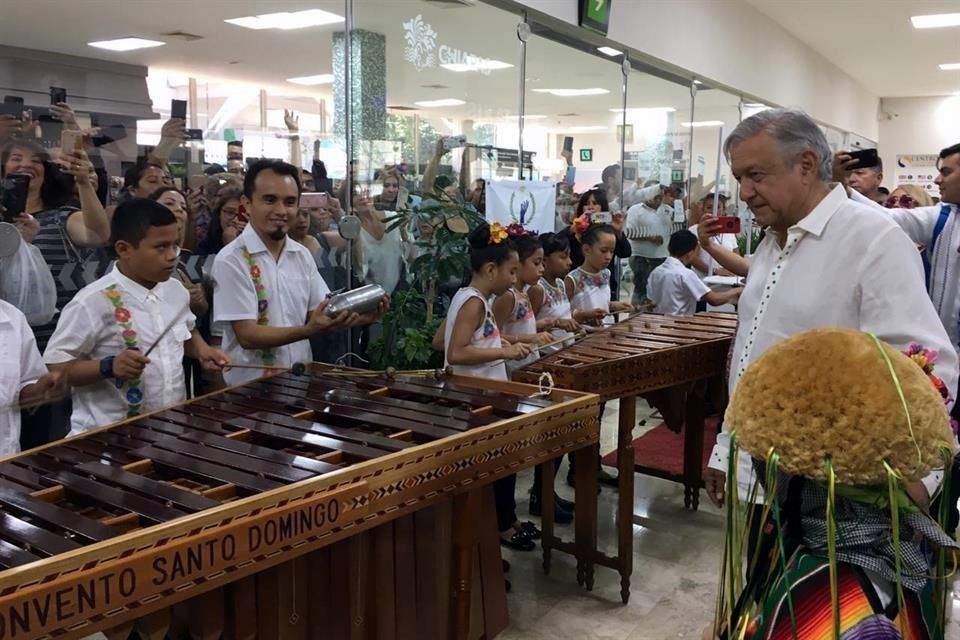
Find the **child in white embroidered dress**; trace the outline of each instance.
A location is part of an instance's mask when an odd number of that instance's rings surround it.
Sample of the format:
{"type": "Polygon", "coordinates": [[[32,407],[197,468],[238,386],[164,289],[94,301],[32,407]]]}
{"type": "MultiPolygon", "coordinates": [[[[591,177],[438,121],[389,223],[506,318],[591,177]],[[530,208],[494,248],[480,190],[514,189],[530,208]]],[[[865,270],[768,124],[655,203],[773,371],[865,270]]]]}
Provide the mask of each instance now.
{"type": "Polygon", "coordinates": [[[538,332],[538,321],[527,293],[529,287],[537,284],[543,273],[543,249],[537,236],[524,230],[520,225],[510,225],[508,232],[518,254],[520,265],[514,285],[505,293],[497,297],[493,305],[494,314],[504,339],[512,343],[525,343],[531,345],[531,353],[523,359],[505,362],[508,376],[515,370],[540,358],[540,353],[537,345],[546,344],[554,341],[553,335],[546,331],[538,332]]]}
{"type": "Polygon", "coordinates": [[[595,326],[610,325],[615,322],[612,313],[628,312],[634,310],[631,305],[617,301],[611,301],[610,278],[611,274],[607,266],[613,258],[616,244],[616,231],[611,225],[603,223],[597,224],[589,222],[589,218],[585,215],[574,220],[571,229],[581,242],[585,261],[582,266],[570,272],[565,279],[565,289],[571,305],[573,319],[584,324],[595,326]]]}
{"type": "MultiPolygon", "coordinates": [[[[527,291],[537,322],[537,329],[551,331],[554,341],[572,337],[573,333],[581,329],[580,324],[573,320],[570,302],[566,294],[564,279],[569,272],[572,265],[569,240],[567,234],[550,232],[541,235],[540,240],[544,255],[544,272],[538,283],[529,287],[527,291]]],[[[552,353],[568,345],[569,341],[562,344],[539,349],[543,355],[552,353]]]]}
{"type": "MultiPolygon", "coordinates": [[[[434,348],[441,347],[440,336],[445,354],[445,363],[458,374],[501,380],[508,380],[504,361],[522,359],[530,354],[531,346],[523,343],[511,344],[502,340],[495,318],[488,301],[493,295],[502,295],[513,285],[519,265],[517,253],[505,228],[496,223],[489,226],[483,223],[469,235],[472,278],[468,286],[460,289],[454,296],[444,323],[439,327],[433,342],[434,348]]],[[[532,551],[535,547],[534,540],[540,537],[540,533],[532,523],[519,523],[516,514],[515,491],[516,475],[511,475],[494,482],[494,494],[501,544],[517,550],[532,551]]]]}
{"type": "Polygon", "coordinates": [[[181,403],[186,399],[182,361],[185,354],[200,361],[205,368],[221,369],[231,363],[225,353],[209,346],[194,328],[195,319],[189,308],[190,295],[177,278],[171,278],[177,265],[178,229],[175,215],[160,203],[144,199],[132,199],[118,206],[111,221],[112,242],[119,260],[109,273],[82,289],[64,309],[43,357],[52,371],[62,372],[75,389],[71,433],[76,434],[149,411],[181,403]],[[157,349],[147,354],[154,344],[157,349]]]}

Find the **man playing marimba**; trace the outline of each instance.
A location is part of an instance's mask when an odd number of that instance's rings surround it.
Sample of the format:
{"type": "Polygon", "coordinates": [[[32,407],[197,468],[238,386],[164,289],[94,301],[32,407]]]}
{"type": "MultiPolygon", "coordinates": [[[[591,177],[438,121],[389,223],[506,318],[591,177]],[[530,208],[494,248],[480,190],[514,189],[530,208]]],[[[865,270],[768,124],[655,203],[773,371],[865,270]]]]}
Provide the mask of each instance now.
{"type": "Polygon", "coordinates": [[[290,221],[298,213],[300,196],[299,169],[285,162],[262,160],[253,164],[246,173],[241,204],[249,217],[249,223],[240,236],[220,251],[214,264],[214,324],[222,329],[225,349],[234,363],[246,367],[227,370],[223,378],[230,386],[259,377],[266,372],[255,367],[288,367],[299,361],[311,361],[310,336],[373,322],[385,312],[389,300],[385,299],[379,311],[362,316],[344,311],[336,317],[329,317],[326,312],[329,289],[317,269],[314,259],[304,245],[286,240],[290,221]]]}

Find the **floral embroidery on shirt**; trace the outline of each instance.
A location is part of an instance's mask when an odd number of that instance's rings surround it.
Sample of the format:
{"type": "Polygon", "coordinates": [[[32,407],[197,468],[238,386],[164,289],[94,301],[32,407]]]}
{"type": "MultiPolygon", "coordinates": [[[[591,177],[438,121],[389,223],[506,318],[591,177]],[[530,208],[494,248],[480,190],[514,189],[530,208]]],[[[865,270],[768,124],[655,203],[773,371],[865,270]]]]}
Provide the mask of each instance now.
{"type": "MultiPolygon", "coordinates": [[[[113,319],[120,332],[121,337],[126,349],[138,350],[138,336],[133,326],[131,314],[125,306],[119,288],[115,283],[105,289],[104,294],[113,308],[113,319]]],[[[140,378],[123,380],[117,379],[116,383],[118,389],[125,385],[126,389],[125,396],[128,406],[127,417],[133,417],[139,415],[143,402],[144,397],[140,378]]]]}
{"type": "Polygon", "coordinates": [[[597,274],[591,274],[584,271],[580,267],[570,273],[570,277],[573,279],[576,293],[590,289],[600,288],[610,283],[610,272],[607,268],[597,274]]]}
{"type": "MultiPolygon", "coordinates": [[[[257,315],[257,324],[263,326],[269,325],[269,317],[268,313],[269,305],[265,287],[262,281],[262,273],[253,256],[246,247],[242,247],[243,256],[249,268],[249,272],[254,285],[258,304],[257,315]]],[[[273,366],[277,357],[273,349],[262,349],[260,352],[262,362],[264,366],[273,366]]]]}
{"type": "Polygon", "coordinates": [[[488,310],[486,314],[483,329],[483,337],[487,338],[499,335],[498,328],[493,314],[488,310]]]}
{"type": "Polygon", "coordinates": [[[545,279],[541,279],[540,284],[544,291],[545,305],[547,307],[555,307],[567,302],[566,291],[561,287],[555,287],[550,285],[545,279]]]}

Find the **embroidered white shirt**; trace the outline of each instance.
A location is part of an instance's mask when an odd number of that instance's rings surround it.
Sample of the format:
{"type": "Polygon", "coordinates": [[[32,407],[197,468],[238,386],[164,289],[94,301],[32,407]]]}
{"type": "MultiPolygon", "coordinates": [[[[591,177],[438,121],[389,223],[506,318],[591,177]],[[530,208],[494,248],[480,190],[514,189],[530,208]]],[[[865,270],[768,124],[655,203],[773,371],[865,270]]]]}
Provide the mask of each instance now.
{"type": "Polygon", "coordinates": [[[0,446],[0,456],[8,456],[20,451],[21,410],[9,408],[19,400],[19,395],[23,388],[35,382],[47,372],[36,343],[35,337],[22,312],[7,302],[0,300],[0,384],[0,446]]]}
{"type": "MultiPolygon", "coordinates": [[[[235,320],[258,320],[258,301],[250,267],[243,253],[244,246],[252,256],[260,271],[267,301],[267,313],[270,326],[279,327],[301,326],[305,324],[311,311],[321,304],[330,291],[320,275],[313,257],[307,248],[288,238],[279,257],[276,261],[250,224],[240,235],[217,254],[213,269],[214,289],[213,321],[215,330],[222,332],[224,350],[234,364],[264,365],[261,350],[245,350],[238,341],[232,325],[235,320]]],[[[275,358],[274,366],[286,367],[298,362],[312,362],[312,354],[309,340],[302,340],[294,343],[273,349],[275,358]]],[[[228,369],[223,373],[227,385],[236,385],[262,376],[265,372],[255,369],[228,369]]]]}
{"type": "Polygon", "coordinates": [[[653,270],[648,280],[647,290],[650,298],[656,304],[655,312],[675,316],[682,315],[693,315],[696,311],[696,305],[711,289],[704,284],[693,270],[687,267],[676,258],[671,256],[662,264],[653,270]]]}
{"type": "MultiPolygon", "coordinates": [[[[43,359],[48,365],[88,359],[99,360],[108,356],[116,356],[127,348],[115,315],[115,309],[106,296],[107,288],[115,284],[121,296],[123,307],[129,312],[139,351],[145,352],[160,338],[158,345],[151,353],[140,383],[143,398],[140,414],[185,402],[186,392],[183,368],[184,342],[189,340],[196,320],[189,308],[189,294],[177,278],[173,277],[148,289],[122,274],[116,265],[110,272],[81,290],[61,313],[57,327],[46,348],[43,359]],[[161,340],[160,335],[175,321],[174,327],[161,340]]],[[[127,384],[111,379],[74,389],[71,434],[79,433],[125,419],[128,411],[127,384]]]]}
{"type": "MultiPolygon", "coordinates": [[[[738,308],[739,321],[729,379],[730,397],[735,393],[737,382],[748,366],[771,347],[786,338],[813,328],[844,327],[869,332],[901,351],[914,341],[939,352],[937,372],[949,389],[957,389],[957,356],[925,291],[923,268],[915,246],[889,217],[875,215],[871,209],[848,198],[843,187],[837,186],[803,219],[789,229],[783,249],[776,241],[776,234],[768,231],[753,257],[738,308]]],[[[726,472],[729,453],[729,434],[720,433],[708,466],[726,472]]],[[[754,479],[750,458],[741,450],[738,473],[741,499],[747,498],[754,479]]],[[[931,478],[927,489],[939,482],[939,478],[931,478]]]]}

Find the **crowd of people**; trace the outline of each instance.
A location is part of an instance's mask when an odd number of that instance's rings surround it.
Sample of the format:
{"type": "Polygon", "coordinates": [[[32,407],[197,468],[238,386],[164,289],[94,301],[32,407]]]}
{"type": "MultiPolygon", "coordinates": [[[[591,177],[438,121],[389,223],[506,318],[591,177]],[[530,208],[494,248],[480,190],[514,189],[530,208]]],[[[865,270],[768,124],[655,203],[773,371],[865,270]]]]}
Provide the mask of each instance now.
{"type": "MultiPolygon", "coordinates": [[[[440,170],[450,146],[441,138],[419,184],[402,165],[378,170],[379,194],[332,183],[318,161],[306,172],[297,153],[291,162],[231,155],[228,168],[212,166],[178,186],[168,162],[185,135],[182,119],[165,123],[161,142],[126,171],[119,199],[109,201],[104,170],[98,166],[68,104],[59,104],[53,113],[80,141],[72,148],[44,148],[31,135],[31,118],[0,117],[4,187],[26,183],[21,199],[4,196],[5,215],[23,239],[14,253],[0,259],[0,352],[5,356],[0,389],[0,454],[6,454],[182,402],[192,394],[257,378],[267,369],[312,360],[334,362],[365,347],[352,328],[376,326],[397,290],[413,285],[409,267],[436,230],[429,218],[411,226],[389,224],[391,214],[442,200],[484,215],[487,182],[469,176],[474,147],[464,147],[459,177],[440,170]],[[376,312],[328,314],[330,291],[372,281],[387,291],[376,312]],[[347,209],[360,221],[359,238],[350,241],[338,231],[347,209]],[[49,291],[49,302],[23,292],[49,291]]],[[[845,153],[833,156],[818,125],[800,112],[770,109],[746,119],[728,136],[724,148],[743,200],[764,236],[748,253],[726,225],[730,194],[650,181],[625,187],[619,165],[606,167],[600,184],[578,195],[573,192],[575,169],[568,151],[566,176],[558,186],[557,229],[537,236],[518,224],[480,223],[466,235],[471,272],[443,307],[445,318],[432,343],[455,373],[507,381],[511,371],[615,321],[615,314],[643,309],[685,316],[710,306],[736,304],[739,322],[729,376],[730,395],[751,363],[786,337],[817,327],[846,327],[868,332],[899,349],[917,341],[939,353],[938,371],[949,389],[956,390],[960,301],[957,205],[960,201],[960,144],[940,152],[939,205],[924,190],[903,184],[890,194],[882,191],[882,166],[865,167],[845,153]],[[745,286],[716,291],[704,282],[715,275],[744,279],[745,286]],[[629,302],[619,301],[622,272],[633,284],[629,302]]],[[[515,512],[515,475],[496,482],[495,497],[502,545],[532,551],[541,532],[515,512]]],[[[724,502],[730,449],[727,433],[719,434],[706,477],[707,491],[717,504],[724,502]]],[[[938,494],[942,471],[907,484],[906,491],[924,509],[938,494]]],[[[539,504],[539,474],[531,492],[530,513],[552,507],[557,523],[572,522],[575,505],[558,497],[553,505],[539,504]]],[[[754,463],[741,453],[738,477],[742,499],[749,499],[754,463]]],[[[881,594],[890,588],[889,581],[870,573],[868,583],[881,594]]],[[[297,152],[296,117],[288,112],[286,121],[297,152]]]]}

